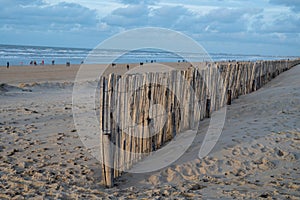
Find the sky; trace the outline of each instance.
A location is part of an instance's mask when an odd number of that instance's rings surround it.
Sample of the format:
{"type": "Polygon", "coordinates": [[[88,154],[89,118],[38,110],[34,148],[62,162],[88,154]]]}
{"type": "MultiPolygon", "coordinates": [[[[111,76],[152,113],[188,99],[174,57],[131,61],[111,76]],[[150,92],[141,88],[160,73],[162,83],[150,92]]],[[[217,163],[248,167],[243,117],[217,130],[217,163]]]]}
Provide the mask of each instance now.
{"type": "Polygon", "coordinates": [[[200,44],[210,53],[258,54],[265,55],[300,56],[300,0],[184,0],[115,0],[109,1],[97,0],[0,0],[0,44],[47,46],[92,48],[97,46],[102,41],[118,33],[135,28],[152,27],[159,27],[166,28],[181,32],[192,38],[200,44]]]}

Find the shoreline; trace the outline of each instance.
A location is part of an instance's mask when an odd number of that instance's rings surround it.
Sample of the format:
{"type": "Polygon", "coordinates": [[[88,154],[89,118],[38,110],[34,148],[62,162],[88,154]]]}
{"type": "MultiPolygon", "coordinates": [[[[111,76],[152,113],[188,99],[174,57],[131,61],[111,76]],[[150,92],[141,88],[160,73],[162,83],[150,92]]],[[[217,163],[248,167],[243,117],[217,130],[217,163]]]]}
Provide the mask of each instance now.
{"type": "MultiPolygon", "coordinates": [[[[6,62],[8,62],[12,65],[28,66],[30,62],[35,60],[39,65],[43,59],[45,64],[50,65],[53,59],[55,60],[55,64],[63,65],[67,62],[71,62],[71,64],[80,64],[83,60],[84,62],[86,57],[94,48],[54,47],[44,46],[14,45],[0,44],[0,48],[5,52],[1,54],[1,59],[0,66],[6,66],[6,62]],[[19,50],[16,52],[15,50],[19,50]]],[[[220,62],[221,61],[227,61],[231,60],[244,61],[272,60],[293,59],[299,58],[299,55],[292,54],[290,55],[261,55],[254,53],[250,54],[230,53],[220,53],[211,52],[209,54],[212,60],[220,62]]],[[[159,62],[177,62],[178,59],[182,59],[184,58],[170,56],[165,52],[158,50],[157,52],[149,50],[147,57],[140,57],[139,55],[135,55],[134,58],[130,56],[121,61],[120,62],[116,60],[110,62],[116,62],[120,64],[125,63],[131,63],[142,62],[146,63],[147,61],[156,60],[159,62]]],[[[117,52],[128,52],[128,50],[108,49],[97,49],[102,53],[98,55],[108,56],[117,52]]],[[[192,55],[196,52],[173,52],[176,54],[190,54],[192,55]]],[[[140,52],[144,52],[142,49],[140,52]]]]}
{"type": "MultiPolygon", "coordinates": [[[[187,61],[183,59],[179,59],[175,61],[166,61],[168,62],[163,61],[159,62],[155,60],[142,60],[139,62],[122,62],[102,63],[98,63],[100,64],[93,63],[88,65],[110,65],[113,63],[117,65],[128,65],[126,64],[133,65],[138,65],[139,63],[148,64],[171,63],[169,64],[180,63],[204,63],[209,61],[187,61]]],[[[263,59],[247,60],[227,59],[217,60],[213,60],[213,59],[209,62],[215,63],[213,62],[222,63],[232,62],[233,63],[238,62],[242,63],[245,62],[253,62],[272,61],[281,61],[292,60],[296,60],[300,59],[300,56],[271,56],[275,58],[277,57],[281,57],[277,59],[263,59]]],[[[55,63],[54,65],[50,63],[47,63],[43,64],[39,64],[35,65],[31,64],[15,65],[10,65],[10,67],[40,67],[59,66],[66,66],[66,63],[55,63]]],[[[82,62],[84,63],[70,63],[70,66],[76,66],[81,65],[87,63],[82,62]]],[[[0,68],[5,68],[8,66],[4,65],[0,65],[0,68]]]]}

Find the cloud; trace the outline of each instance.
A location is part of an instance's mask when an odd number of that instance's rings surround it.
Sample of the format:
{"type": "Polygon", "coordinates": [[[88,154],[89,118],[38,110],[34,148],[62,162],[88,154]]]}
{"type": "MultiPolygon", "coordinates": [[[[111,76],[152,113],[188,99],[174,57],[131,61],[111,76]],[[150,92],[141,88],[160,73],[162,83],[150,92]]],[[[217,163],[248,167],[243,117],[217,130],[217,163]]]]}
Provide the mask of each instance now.
{"type": "Polygon", "coordinates": [[[198,17],[186,8],[181,6],[171,6],[167,5],[161,6],[155,5],[157,6],[149,6],[141,4],[135,4],[133,5],[128,5],[122,8],[118,8],[113,11],[108,15],[102,18],[102,22],[112,27],[133,28],[149,26],[154,26],[158,27],[171,28],[177,30],[183,30],[189,27],[185,26],[190,22],[194,21],[198,17]]]}
{"type": "Polygon", "coordinates": [[[178,0],[125,0],[101,1],[97,2],[92,0],[1,0],[0,15],[0,28],[1,32],[0,43],[13,43],[41,44],[73,46],[80,45],[93,47],[103,40],[123,30],[148,26],[154,26],[168,28],[185,33],[201,42],[219,45],[218,49],[222,49],[225,42],[230,52],[230,42],[235,44],[234,50],[238,51],[239,46],[251,44],[254,50],[256,44],[267,44],[274,47],[279,44],[289,45],[295,49],[299,49],[300,41],[299,29],[300,25],[300,0],[269,0],[265,1],[257,0],[232,0],[228,1],[220,0],[208,0],[198,1],[188,0],[183,2],[178,0]]]}
{"type": "Polygon", "coordinates": [[[258,15],[252,19],[252,23],[250,25],[251,32],[264,33],[291,33],[295,34],[299,33],[300,21],[300,16],[292,12],[276,12],[269,14],[264,12],[258,15]]]}
{"type": "Polygon", "coordinates": [[[251,22],[252,18],[256,16],[262,12],[262,9],[257,9],[253,8],[248,9],[242,8],[218,8],[212,10],[206,14],[200,17],[199,18],[199,23],[201,23],[205,25],[205,31],[208,32],[217,32],[221,33],[223,32],[227,33],[238,32],[245,32],[248,30],[248,26],[251,22]]]}
{"type": "Polygon", "coordinates": [[[43,1],[41,0],[2,0],[1,3],[4,7],[5,4],[5,6],[20,5],[39,5],[43,4],[43,1]]]}
{"type": "Polygon", "coordinates": [[[149,7],[148,7],[144,5],[129,5],[123,8],[118,8],[112,11],[112,13],[104,17],[101,21],[106,24],[110,26],[115,26],[127,28],[135,27],[143,25],[146,26],[147,24],[149,12],[149,7]]]}
{"type": "Polygon", "coordinates": [[[189,20],[193,21],[195,15],[192,14],[187,8],[180,6],[162,6],[151,10],[151,14],[149,22],[150,22],[150,25],[155,26],[161,26],[169,28],[173,28],[177,29],[181,27],[185,23],[189,20]]]}
{"type": "Polygon", "coordinates": [[[78,4],[72,3],[64,3],[64,2],[53,5],[46,4],[42,1],[28,1],[12,0],[8,1],[6,0],[4,5],[0,10],[0,27],[5,27],[9,26],[17,30],[29,29],[33,31],[40,31],[44,30],[49,31],[63,31],[76,30],[76,28],[80,27],[83,29],[88,28],[92,28],[96,26],[98,22],[97,18],[97,14],[95,10],[91,10],[78,4]]]}
{"type": "Polygon", "coordinates": [[[246,16],[247,14],[247,17],[260,13],[264,10],[263,9],[249,8],[218,8],[212,10],[202,18],[202,20],[207,21],[214,21],[220,23],[233,23],[240,20],[246,16]]]}
{"type": "Polygon", "coordinates": [[[106,26],[100,23],[97,11],[96,11],[75,3],[70,3],[62,2],[54,4],[49,4],[45,1],[39,0],[35,1],[23,0],[3,0],[2,5],[0,8],[0,28],[1,32],[0,43],[5,44],[20,44],[53,46],[86,47],[93,47],[103,40],[111,35],[111,30],[107,30],[106,26]]]}
{"type": "Polygon", "coordinates": [[[293,11],[298,12],[300,11],[300,1],[298,0],[270,0],[269,2],[273,4],[282,5],[284,5],[292,8],[293,11]]]}
{"type": "Polygon", "coordinates": [[[120,0],[120,2],[127,5],[130,4],[138,4],[151,5],[155,4],[160,1],[156,0],[120,0]]]}
{"type": "Polygon", "coordinates": [[[195,32],[199,33],[204,32],[234,32],[247,31],[249,24],[253,17],[261,13],[264,9],[250,8],[220,8],[212,9],[204,14],[197,13],[184,6],[178,5],[179,6],[167,5],[148,6],[140,4],[136,4],[134,5],[127,5],[126,7],[118,8],[113,11],[108,15],[102,18],[102,22],[110,26],[114,26],[126,28],[134,28],[144,26],[156,26],[173,29],[180,31],[192,33],[195,32]]]}
{"type": "Polygon", "coordinates": [[[271,22],[273,23],[265,24],[264,25],[262,29],[264,32],[268,32],[285,33],[299,33],[300,21],[300,17],[292,16],[284,16],[284,15],[279,18],[273,19],[275,20],[271,22]]]}

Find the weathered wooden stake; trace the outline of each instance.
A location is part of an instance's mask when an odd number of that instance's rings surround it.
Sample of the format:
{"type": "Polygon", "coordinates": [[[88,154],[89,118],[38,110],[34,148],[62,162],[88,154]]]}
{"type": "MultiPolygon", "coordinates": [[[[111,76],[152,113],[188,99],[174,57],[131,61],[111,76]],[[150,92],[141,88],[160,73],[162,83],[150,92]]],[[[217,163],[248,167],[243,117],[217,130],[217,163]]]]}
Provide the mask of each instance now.
{"type": "Polygon", "coordinates": [[[253,93],[256,89],[256,81],[254,79],[252,82],[252,91],[253,93]]]}
{"type": "Polygon", "coordinates": [[[110,106],[110,98],[108,92],[108,82],[105,77],[104,79],[103,77],[103,112],[102,112],[104,117],[102,119],[102,137],[103,147],[102,152],[103,150],[103,171],[102,169],[103,174],[102,176],[104,185],[108,187],[112,187],[113,185],[113,175],[111,167],[113,162],[111,151],[111,144],[110,146],[111,140],[111,127],[110,106]]]}
{"type": "Polygon", "coordinates": [[[206,117],[209,118],[210,118],[210,113],[211,103],[211,99],[207,99],[206,102],[206,117]]]}
{"type": "Polygon", "coordinates": [[[228,90],[227,93],[227,105],[231,105],[231,102],[232,94],[231,90],[228,90]]]}

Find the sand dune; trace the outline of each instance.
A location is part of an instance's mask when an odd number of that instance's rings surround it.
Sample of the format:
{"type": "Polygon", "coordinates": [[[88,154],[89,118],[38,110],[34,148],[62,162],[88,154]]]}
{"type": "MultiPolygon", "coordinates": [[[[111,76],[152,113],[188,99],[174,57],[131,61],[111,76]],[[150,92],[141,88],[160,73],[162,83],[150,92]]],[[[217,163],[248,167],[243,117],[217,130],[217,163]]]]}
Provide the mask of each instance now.
{"type": "Polygon", "coordinates": [[[19,69],[10,68],[1,78],[0,93],[1,104],[0,109],[0,199],[9,199],[58,198],[62,199],[79,198],[83,199],[92,198],[117,199],[200,199],[214,199],[219,198],[226,199],[241,198],[250,199],[300,199],[300,193],[300,91],[300,65],[280,75],[258,91],[235,100],[232,105],[228,107],[226,123],[221,137],[212,152],[206,157],[200,160],[198,154],[202,139],[209,123],[208,119],[201,122],[203,128],[199,132],[193,144],[181,158],[170,166],[158,171],[146,174],[125,174],[116,181],[117,186],[111,189],[106,189],[101,186],[100,178],[101,172],[100,163],[90,155],[77,135],[72,116],[72,79],[73,81],[77,70],[60,72],[56,76],[42,70],[42,73],[50,76],[35,77],[16,75],[14,70],[19,69]]]}

